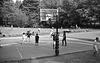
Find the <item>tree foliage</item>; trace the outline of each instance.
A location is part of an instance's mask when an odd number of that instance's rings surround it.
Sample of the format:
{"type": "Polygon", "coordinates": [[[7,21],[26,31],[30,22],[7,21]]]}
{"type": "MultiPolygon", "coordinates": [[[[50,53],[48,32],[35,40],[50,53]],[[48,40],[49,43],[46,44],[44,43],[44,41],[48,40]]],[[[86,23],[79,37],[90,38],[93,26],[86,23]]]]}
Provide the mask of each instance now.
{"type": "Polygon", "coordinates": [[[65,14],[67,15],[63,15],[68,18],[65,18],[69,21],[70,20],[72,26],[74,22],[75,25],[76,24],[80,25],[79,26],[84,24],[93,23],[95,24],[96,23],[100,21],[99,17],[100,13],[99,14],[100,10],[99,11],[100,7],[100,1],[98,0],[64,0],[63,3],[63,9],[64,9],[66,13],[65,14]]]}
{"type": "Polygon", "coordinates": [[[39,1],[35,0],[26,0],[21,4],[20,9],[23,10],[21,11],[25,13],[28,18],[27,25],[29,27],[31,27],[37,25],[39,22],[39,1]]]}
{"type": "Polygon", "coordinates": [[[3,0],[0,0],[0,25],[3,25],[3,18],[2,20],[3,16],[2,14],[4,14],[2,12],[3,4],[3,0]]]}
{"type": "Polygon", "coordinates": [[[2,24],[5,25],[11,25],[23,27],[32,27],[36,25],[40,25],[40,23],[44,25],[53,25],[57,24],[53,22],[54,23],[45,22],[41,23],[39,19],[40,19],[39,16],[40,18],[39,13],[40,15],[39,9],[42,8],[51,9],[55,9],[59,7],[60,8],[59,17],[60,15],[59,20],[59,22],[58,23],[60,27],[63,26],[63,27],[68,26],[72,26],[77,24],[79,26],[87,25],[92,26],[93,22],[94,24],[94,26],[98,24],[98,22],[100,26],[100,0],[41,0],[41,4],[40,5],[40,0],[24,0],[24,2],[22,3],[18,1],[15,3],[14,3],[10,0],[4,0],[4,2],[2,1],[0,1],[1,5],[0,3],[0,19],[2,24]]]}
{"type": "Polygon", "coordinates": [[[17,26],[21,27],[25,27],[23,26],[25,25],[27,20],[27,16],[23,13],[22,12],[13,2],[8,0],[9,1],[4,1],[3,4],[3,6],[1,10],[2,14],[3,17],[2,17],[4,25],[6,26],[10,25],[9,26],[13,25],[19,27],[17,26]]]}

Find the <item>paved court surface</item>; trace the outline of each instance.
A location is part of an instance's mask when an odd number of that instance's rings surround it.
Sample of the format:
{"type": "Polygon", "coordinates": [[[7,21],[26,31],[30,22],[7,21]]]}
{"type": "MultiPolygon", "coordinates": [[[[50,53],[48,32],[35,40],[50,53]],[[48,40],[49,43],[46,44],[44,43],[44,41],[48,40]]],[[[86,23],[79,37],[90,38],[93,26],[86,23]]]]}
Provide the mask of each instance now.
{"type": "MultiPolygon", "coordinates": [[[[4,38],[0,38],[1,41],[0,42],[3,47],[4,48],[0,48],[0,62],[6,61],[17,60],[25,59],[29,58],[33,58],[45,56],[53,56],[55,55],[55,51],[52,46],[52,39],[49,35],[47,36],[40,36],[40,41],[39,46],[35,46],[34,43],[34,35],[31,39],[31,42],[26,43],[22,43],[22,38],[20,37],[16,37],[4,38]]],[[[61,46],[61,41],[62,37],[58,38],[60,39],[59,44],[59,52],[60,54],[69,53],[77,52],[81,51],[92,50],[92,46],[93,42],[89,41],[81,40],[77,39],[67,38],[68,45],[66,46],[61,46]]]]}

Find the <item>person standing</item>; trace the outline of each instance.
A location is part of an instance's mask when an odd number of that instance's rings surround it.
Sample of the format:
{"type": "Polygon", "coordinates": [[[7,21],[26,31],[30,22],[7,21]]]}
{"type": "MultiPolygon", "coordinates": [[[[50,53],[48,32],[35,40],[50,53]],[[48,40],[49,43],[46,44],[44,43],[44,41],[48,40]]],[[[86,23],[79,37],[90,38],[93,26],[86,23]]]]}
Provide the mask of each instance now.
{"type": "Polygon", "coordinates": [[[35,46],[38,46],[39,40],[38,32],[35,37],[35,46]]]}
{"type": "Polygon", "coordinates": [[[66,31],[63,31],[63,37],[62,42],[62,46],[65,45],[66,46],[67,45],[66,38],[66,31]]]}
{"type": "Polygon", "coordinates": [[[95,55],[98,51],[99,44],[98,46],[97,42],[99,41],[99,39],[97,36],[94,41],[93,47],[94,53],[95,55]]]}
{"type": "Polygon", "coordinates": [[[30,31],[27,31],[26,36],[27,34],[27,39],[30,43],[30,39],[31,35],[30,31]]]}
{"type": "Polygon", "coordinates": [[[54,34],[54,29],[53,27],[50,31],[50,36],[52,37],[53,32],[54,34]]]}
{"type": "MultiPolygon", "coordinates": [[[[3,47],[0,43],[0,48],[2,48],[3,47]]],[[[0,41],[1,41],[1,40],[0,39],[0,41]]]]}
{"type": "Polygon", "coordinates": [[[55,49],[56,39],[56,34],[54,33],[52,34],[53,38],[53,49],[55,49]]]}
{"type": "Polygon", "coordinates": [[[27,34],[23,33],[22,37],[24,44],[26,41],[26,35],[27,34]]]}
{"type": "Polygon", "coordinates": [[[38,30],[39,34],[41,30],[39,27],[38,30]]]}
{"type": "Polygon", "coordinates": [[[11,25],[11,29],[13,29],[13,25],[11,25]]]}
{"type": "Polygon", "coordinates": [[[0,31],[0,35],[2,35],[1,29],[0,31]]]}

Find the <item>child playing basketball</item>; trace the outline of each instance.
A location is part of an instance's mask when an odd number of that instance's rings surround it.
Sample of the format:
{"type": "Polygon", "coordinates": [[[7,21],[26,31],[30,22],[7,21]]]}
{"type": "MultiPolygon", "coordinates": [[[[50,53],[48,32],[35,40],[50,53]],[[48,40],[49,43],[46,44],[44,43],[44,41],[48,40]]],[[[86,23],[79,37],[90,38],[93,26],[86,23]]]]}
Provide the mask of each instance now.
{"type": "Polygon", "coordinates": [[[38,32],[35,37],[35,46],[38,46],[39,40],[38,32]]]}
{"type": "Polygon", "coordinates": [[[97,36],[96,38],[93,45],[94,54],[96,54],[98,51],[98,47],[99,45],[97,43],[99,39],[97,36]]]}

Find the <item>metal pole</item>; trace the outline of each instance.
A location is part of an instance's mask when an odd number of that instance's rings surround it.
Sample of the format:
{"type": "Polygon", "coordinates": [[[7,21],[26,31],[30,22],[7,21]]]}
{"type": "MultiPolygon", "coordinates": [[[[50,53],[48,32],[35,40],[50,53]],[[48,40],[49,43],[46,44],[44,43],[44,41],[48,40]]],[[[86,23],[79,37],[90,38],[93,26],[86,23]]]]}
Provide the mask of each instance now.
{"type": "Polygon", "coordinates": [[[58,27],[59,15],[59,13],[56,17],[56,42],[55,51],[55,55],[58,56],[59,54],[59,38],[58,27]]]}
{"type": "Polygon", "coordinates": [[[59,15],[59,2],[57,3],[58,15],[56,17],[56,42],[55,51],[55,55],[58,56],[59,54],[59,38],[58,27],[59,15]]]}

